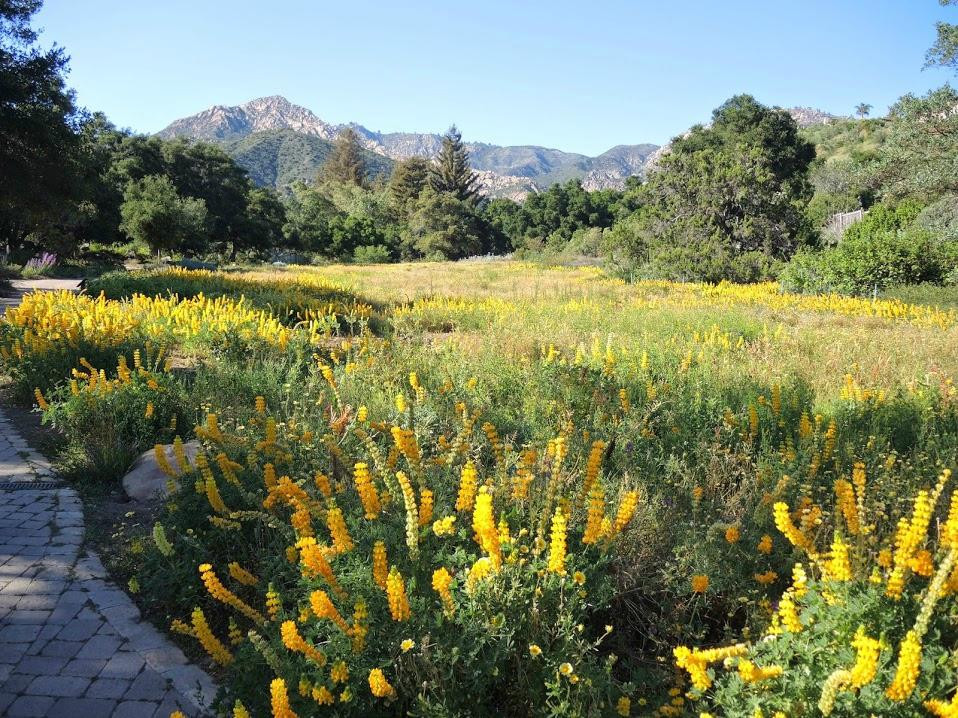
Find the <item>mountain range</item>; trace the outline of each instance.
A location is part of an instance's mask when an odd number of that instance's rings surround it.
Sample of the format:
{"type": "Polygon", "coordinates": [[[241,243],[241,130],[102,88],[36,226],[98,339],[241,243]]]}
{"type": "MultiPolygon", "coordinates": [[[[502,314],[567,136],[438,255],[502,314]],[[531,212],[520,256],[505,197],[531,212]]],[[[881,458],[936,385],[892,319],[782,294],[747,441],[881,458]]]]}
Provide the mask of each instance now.
{"type": "MultiPolygon", "coordinates": [[[[353,127],[363,145],[368,169],[373,176],[388,176],[395,162],[413,156],[434,157],[441,146],[442,135],[434,133],[374,132],[356,123],[337,125],[327,123],[310,110],[278,95],[253,100],[237,106],[216,105],[194,115],[176,120],[156,134],[163,138],[183,137],[217,143],[248,171],[256,183],[282,190],[296,180],[312,181],[340,132],[347,127],[353,127]]],[[[472,165],[478,174],[484,193],[491,196],[506,196],[517,199],[570,179],[580,179],[586,189],[621,188],[629,176],[640,176],[660,148],[652,143],[618,145],[595,157],[532,145],[502,146],[479,142],[466,142],[472,165]]],[[[795,108],[792,112],[801,125],[830,122],[832,115],[806,108],[795,108]]]]}

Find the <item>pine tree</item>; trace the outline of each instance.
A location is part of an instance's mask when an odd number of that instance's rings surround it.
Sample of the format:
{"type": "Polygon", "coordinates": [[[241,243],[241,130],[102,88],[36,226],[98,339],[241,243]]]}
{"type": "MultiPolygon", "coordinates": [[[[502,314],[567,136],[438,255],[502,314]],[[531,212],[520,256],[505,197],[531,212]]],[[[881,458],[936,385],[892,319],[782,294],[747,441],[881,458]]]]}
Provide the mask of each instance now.
{"type": "Polygon", "coordinates": [[[332,150],[320,169],[318,178],[318,182],[330,181],[354,184],[361,187],[366,186],[367,176],[365,161],[357,133],[351,128],[346,128],[337,137],[332,150]]]}
{"type": "Polygon", "coordinates": [[[408,211],[417,200],[428,183],[432,164],[424,157],[414,156],[401,161],[396,164],[389,182],[389,188],[396,206],[408,211]]]}
{"type": "Polygon", "coordinates": [[[469,166],[469,155],[462,142],[461,134],[453,124],[442,139],[442,145],[435,165],[430,174],[430,185],[437,193],[448,193],[462,201],[475,202],[478,198],[478,176],[469,166]]]}

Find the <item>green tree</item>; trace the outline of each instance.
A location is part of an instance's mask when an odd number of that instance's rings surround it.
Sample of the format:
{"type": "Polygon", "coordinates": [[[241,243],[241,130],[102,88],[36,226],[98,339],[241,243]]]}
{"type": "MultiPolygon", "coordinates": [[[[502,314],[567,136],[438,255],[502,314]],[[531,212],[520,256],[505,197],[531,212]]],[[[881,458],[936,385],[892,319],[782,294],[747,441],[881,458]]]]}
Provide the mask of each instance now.
{"type": "Polygon", "coordinates": [[[425,157],[413,156],[397,163],[388,184],[391,195],[396,205],[402,212],[406,213],[415,205],[424,188],[428,185],[431,163],[425,157]]]}
{"type": "Polygon", "coordinates": [[[208,238],[207,225],[207,210],[203,200],[179,195],[169,177],[159,175],[148,175],[140,180],[130,183],[124,193],[124,201],[121,207],[121,228],[132,240],[144,242],[154,251],[168,250],[191,254],[203,249],[208,238]]]}
{"type": "Polygon", "coordinates": [[[329,253],[328,245],[331,233],[330,226],[334,219],[343,214],[327,196],[316,188],[300,183],[292,185],[292,195],[287,199],[286,220],[283,231],[288,243],[303,250],[325,254],[329,253]]]}
{"type": "Polygon", "coordinates": [[[730,99],[715,111],[711,128],[695,127],[687,136],[677,139],[641,188],[640,211],[610,234],[627,262],[647,273],[676,279],[717,281],[724,278],[746,281],[767,277],[775,260],[787,259],[810,235],[804,211],[812,190],[807,176],[815,149],[799,136],[797,125],[786,111],[764,107],[748,95],[730,99]]]}
{"type": "Polygon", "coordinates": [[[251,188],[247,193],[243,224],[239,228],[236,239],[232,244],[232,259],[237,251],[244,250],[260,257],[266,256],[268,250],[282,245],[284,240],[283,228],[286,222],[286,207],[274,191],[268,188],[251,188]]]}
{"type": "MultiPolygon", "coordinates": [[[[935,44],[928,51],[926,57],[926,67],[931,66],[950,67],[958,71],[958,25],[939,21],[936,25],[937,37],[935,44]]],[[[958,5],[958,0],[940,0],[941,6],[958,5]]]]}
{"type": "Polygon", "coordinates": [[[864,119],[868,117],[873,106],[867,103],[861,103],[857,105],[855,110],[860,119],[864,119]]]}
{"type": "Polygon", "coordinates": [[[475,203],[479,197],[478,189],[479,181],[478,175],[471,169],[469,162],[469,154],[462,141],[461,134],[453,124],[443,137],[440,151],[435,165],[431,167],[429,181],[431,188],[438,193],[448,193],[460,201],[475,203]]]}
{"type": "Polygon", "coordinates": [[[367,179],[366,165],[358,135],[351,127],[347,127],[337,137],[330,154],[320,168],[319,177],[320,181],[348,183],[362,187],[366,187],[367,179]]]}
{"type": "Polygon", "coordinates": [[[958,126],[958,91],[946,85],[921,97],[910,94],[904,96],[889,110],[892,121],[889,139],[883,146],[873,180],[882,193],[892,198],[917,195],[929,200],[945,193],[958,191],[958,126]]]}
{"type": "Polygon", "coordinates": [[[37,34],[30,26],[30,20],[42,5],[41,0],[0,0],[0,168],[0,240],[6,240],[8,248],[20,246],[31,232],[42,231],[51,225],[60,225],[61,229],[73,221],[77,203],[82,200],[82,184],[78,159],[79,138],[75,128],[80,120],[71,93],[66,88],[64,79],[68,58],[61,47],[43,51],[36,47],[37,34]]]}
{"type": "Polygon", "coordinates": [[[766,107],[750,95],[742,94],[731,98],[713,111],[711,128],[695,127],[686,135],[674,141],[670,154],[674,155],[710,147],[719,150],[726,150],[739,146],[759,151],[777,183],[793,198],[807,202],[813,192],[808,179],[809,166],[815,158],[815,147],[801,136],[797,124],[786,110],[766,107]]]}
{"type": "Polygon", "coordinates": [[[410,217],[404,239],[404,244],[413,254],[431,259],[459,259],[483,252],[483,239],[487,234],[488,230],[472,203],[467,200],[461,200],[451,193],[435,191],[428,187],[422,194],[414,212],[410,217]]]}

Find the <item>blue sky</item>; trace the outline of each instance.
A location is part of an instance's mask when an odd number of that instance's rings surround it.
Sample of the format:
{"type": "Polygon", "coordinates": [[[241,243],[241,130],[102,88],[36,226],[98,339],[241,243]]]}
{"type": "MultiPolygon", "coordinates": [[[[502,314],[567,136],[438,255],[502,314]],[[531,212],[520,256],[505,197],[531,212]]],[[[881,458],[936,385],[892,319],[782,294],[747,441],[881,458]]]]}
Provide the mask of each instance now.
{"type": "Polygon", "coordinates": [[[455,121],[467,139],[503,144],[539,144],[593,155],[623,143],[662,142],[696,122],[707,120],[712,109],[734,93],[750,92],[767,104],[813,106],[838,114],[850,113],[860,100],[873,104],[880,115],[904,92],[923,92],[952,78],[945,70],[921,70],[925,50],[933,43],[935,20],[958,22],[958,8],[942,8],[936,0],[561,0],[481,0],[461,3],[420,0],[351,2],[314,0],[48,0],[34,23],[43,29],[42,42],[63,45],[72,58],[69,80],[83,106],[104,111],[117,125],[148,133],[214,104],[237,104],[263,95],[281,94],[334,123],[353,121],[381,131],[441,131],[455,121]]]}

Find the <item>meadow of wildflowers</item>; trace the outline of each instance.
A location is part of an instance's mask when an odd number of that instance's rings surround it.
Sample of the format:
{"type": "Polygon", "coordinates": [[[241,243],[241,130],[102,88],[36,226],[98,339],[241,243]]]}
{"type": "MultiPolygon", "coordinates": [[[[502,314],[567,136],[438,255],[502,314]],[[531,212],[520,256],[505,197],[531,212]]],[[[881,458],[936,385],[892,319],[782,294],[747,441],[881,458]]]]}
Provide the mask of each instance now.
{"type": "Polygon", "coordinates": [[[215,665],[224,686],[219,708],[224,715],[658,715],[663,716],[954,715],[958,504],[952,472],[958,453],[958,315],[901,302],[785,295],[775,286],[624,284],[592,270],[499,263],[302,269],[227,274],[183,271],[107,276],[92,287],[104,296],[34,295],[0,324],[2,368],[106,477],[120,472],[121,458],[97,455],[96,447],[174,444],[173,461],[156,449],[170,491],[141,542],[133,581],[145,613],[215,665]],[[195,462],[187,461],[183,443],[194,438],[203,446],[195,462]]]}

